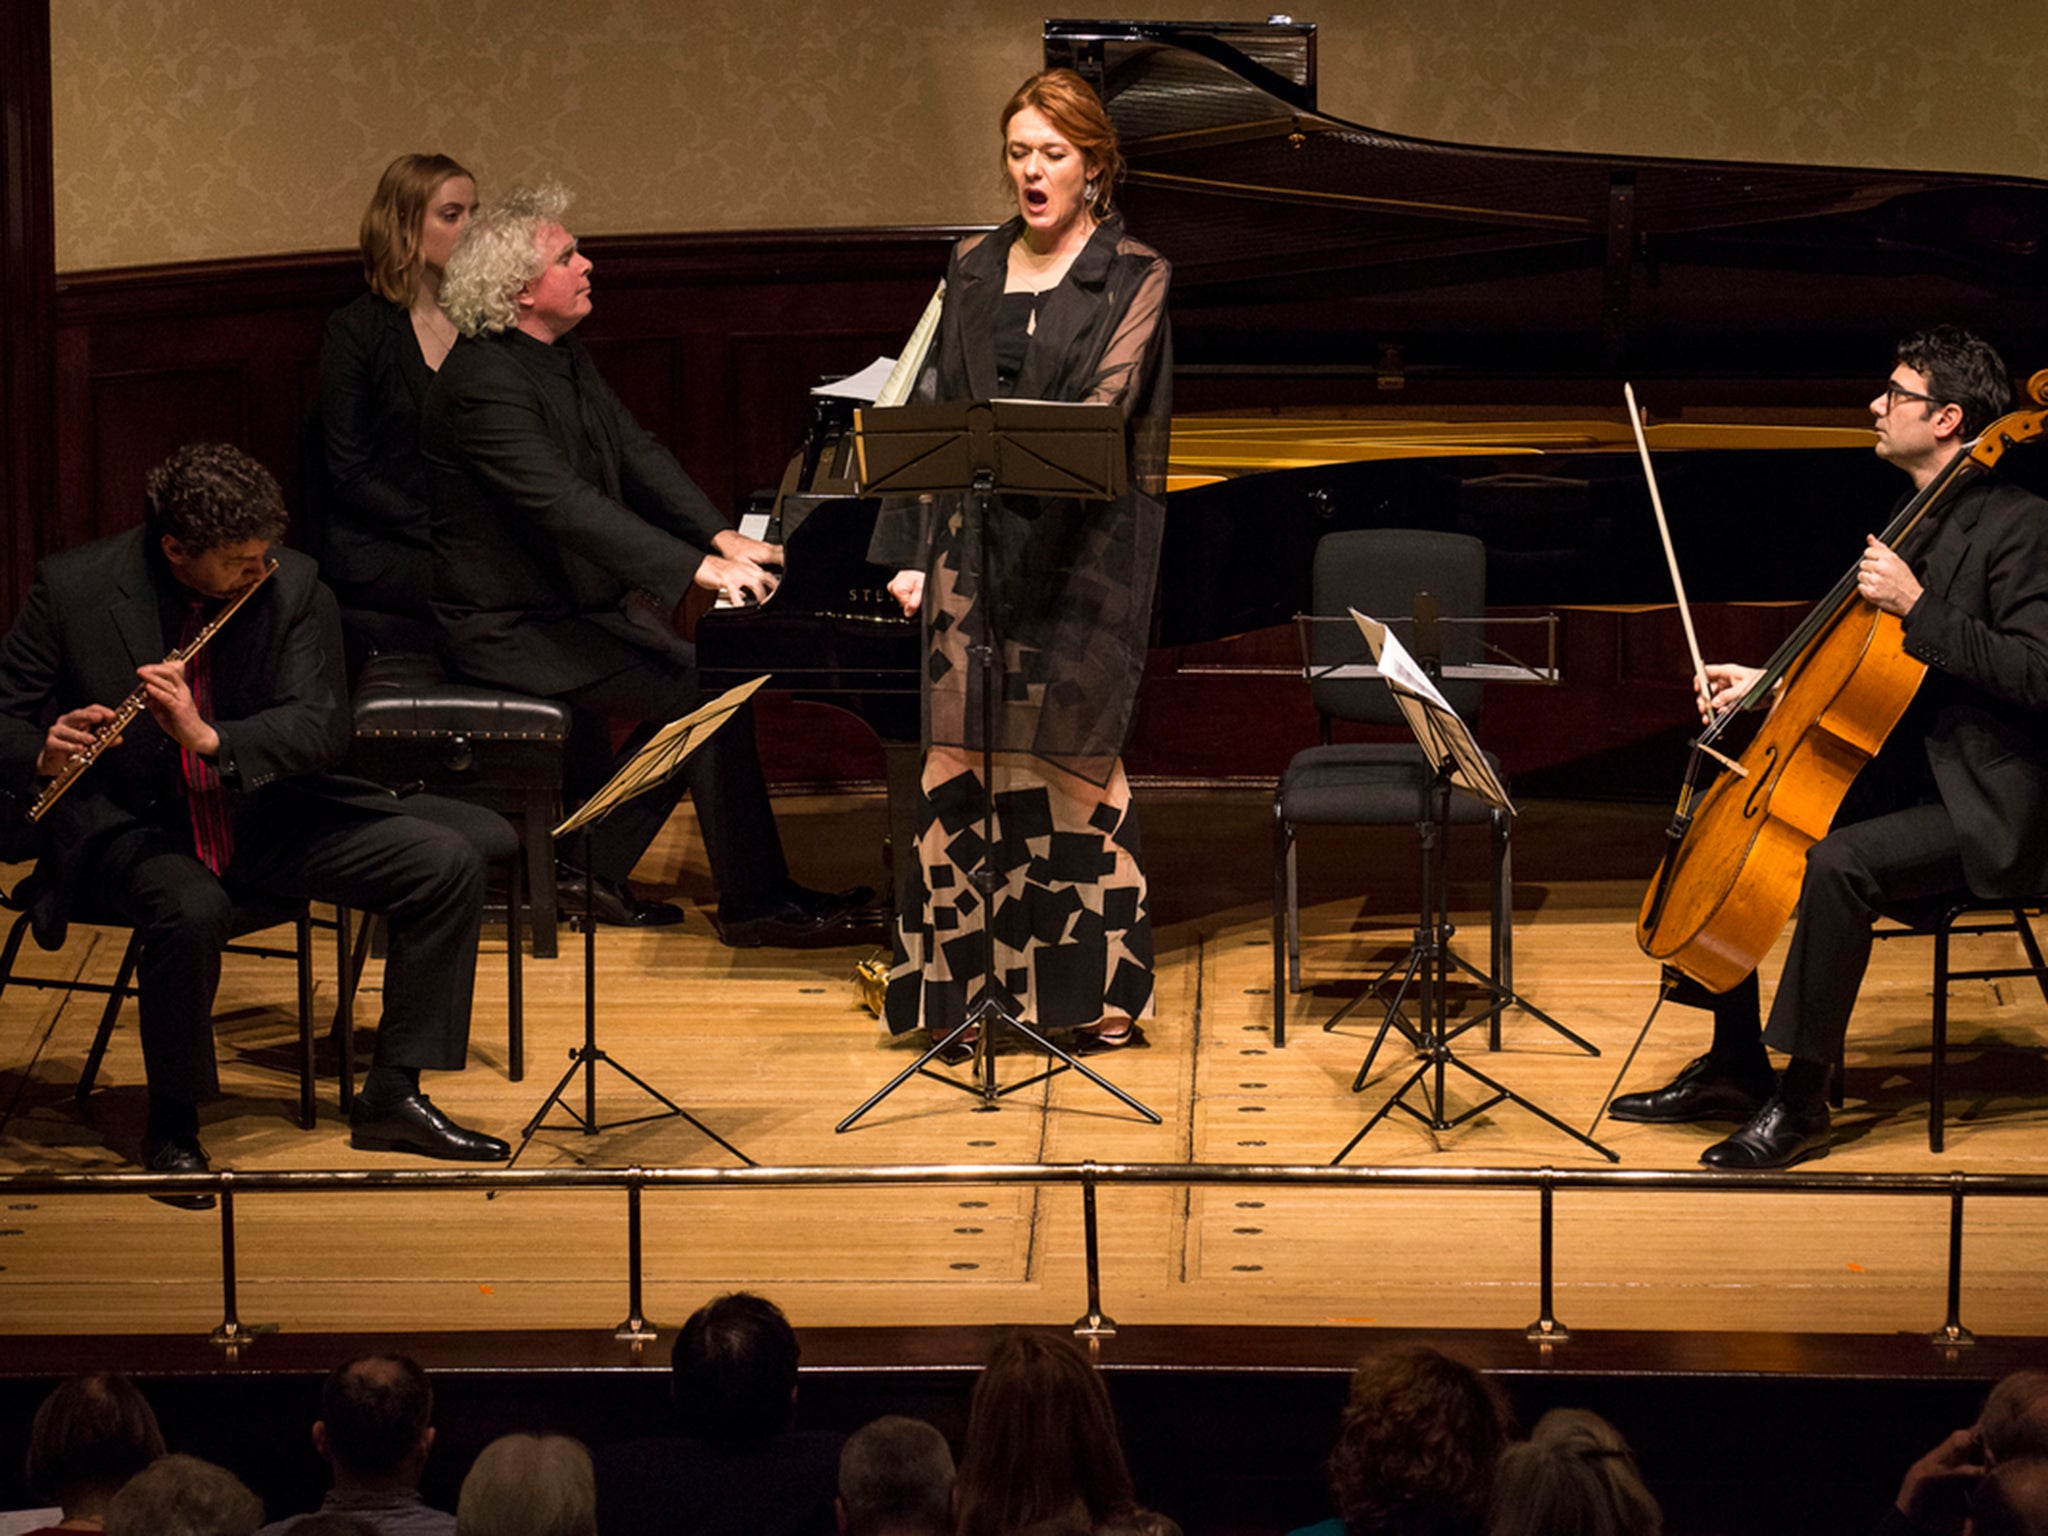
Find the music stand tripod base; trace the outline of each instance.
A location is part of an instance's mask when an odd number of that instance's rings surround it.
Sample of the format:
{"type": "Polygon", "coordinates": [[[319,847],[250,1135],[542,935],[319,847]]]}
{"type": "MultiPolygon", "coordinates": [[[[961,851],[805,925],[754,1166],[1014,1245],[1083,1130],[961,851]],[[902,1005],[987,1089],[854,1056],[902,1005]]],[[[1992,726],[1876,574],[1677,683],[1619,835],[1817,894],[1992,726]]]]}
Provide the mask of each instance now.
{"type": "Polygon", "coordinates": [[[1352,1087],[1359,1092],[1389,1031],[1398,1028],[1423,1056],[1419,1064],[1331,1161],[1336,1166],[1396,1108],[1435,1133],[1454,1129],[1498,1104],[1513,1103],[1613,1163],[1619,1156],[1531,1101],[1457,1058],[1453,1042],[1467,1031],[1497,1018],[1508,1006],[1520,1007],[1589,1055],[1600,1055],[1596,1048],[1451,952],[1448,859],[1439,855],[1447,844],[1454,781],[1460,781],[1498,811],[1512,814],[1512,806],[1468,728],[1384,626],[1352,610],[1433,772],[1426,818],[1417,822],[1421,852],[1421,897],[1419,919],[1401,987],[1389,1007],[1352,1087]],[[1449,1025],[1447,985],[1453,965],[1472,975],[1491,996],[1491,1006],[1468,1021],[1449,1025]],[[1447,1113],[1447,1077],[1453,1069],[1482,1086],[1491,1096],[1453,1116],[1447,1113]],[[1418,982],[1419,1020],[1414,1026],[1401,1014],[1401,1004],[1411,984],[1418,982]],[[1408,1094],[1420,1087],[1423,1109],[1408,1103],[1408,1094]]]}
{"type": "Polygon", "coordinates": [[[748,700],[764,679],[757,679],[732,690],[660,730],[555,833],[558,838],[580,828],[585,869],[584,940],[584,1039],[569,1052],[570,1066],[527,1122],[507,1167],[515,1165],[541,1129],[574,1129],[587,1135],[679,1117],[746,1166],[757,1166],[750,1157],[599,1047],[596,1034],[596,955],[591,827],[618,805],[673,776],[691,753],[748,700]],[[599,1121],[596,1098],[597,1067],[608,1066],[660,1107],[649,1112],[613,1121],[599,1121]],[[583,1075],[583,1108],[579,1111],[565,1096],[579,1072],[583,1075]],[[570,1117],[569,1125],[543,1126],[548,1113],[558,1106],[570,1117]]]}
{"type": "Polygon", "coordinates": [[[1421,824],[1425,926],[1418,926],[1405,974],[1353,1083],[1353,1092],[1362,1091],[1371,1068],[1390,1031],[1398,1029],[1421,1052],[1422,1061],[1331,1161],[1340,1165],[1372,1129],[1397,1109],[1433,1132],[1453,1130],[1502,1102],[1515,1104],[1613,1163],[1619,1155],[1457,1057],[1453,1044],[1458,1037],[1493,1020],[1510,1007],[1521,1008],[1589,1055],[1600,1055],[1598,1049],[1449,950],[1448,861],[1435,855],[1448,828],[1451,771],[1440,764],[1432,790],[1437,810],[1435,822],[1421,824]],[[1486,1009],[1454,1026],[1448,1023],[1445,988],[1452,965],[1470,974],[1493,999],[1486,1009]],[[1446,1113],[1447,1074],[1453,1069],[1478,1083],[1492,1095],[1454,1115],[1446,1113]],[[1399,1011],[1411,984],[1418,983],[1420,1021],[1411,1026],[1399,1011]],[[1420,1087],[1423,1109],[1408,1103],[1408,1095],[1420,1087]]]}

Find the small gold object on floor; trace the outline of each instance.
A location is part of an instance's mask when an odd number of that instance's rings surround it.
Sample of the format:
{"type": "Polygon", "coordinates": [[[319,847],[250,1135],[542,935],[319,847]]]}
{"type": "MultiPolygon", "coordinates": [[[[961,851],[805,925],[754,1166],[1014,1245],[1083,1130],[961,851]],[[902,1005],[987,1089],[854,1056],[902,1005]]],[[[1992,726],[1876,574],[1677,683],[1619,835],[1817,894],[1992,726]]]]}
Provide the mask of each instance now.
{"type": "Polygon", "coordinates": [[[890,963],[886,953],[878,951],[869,957],[856,963],[853,978],[860,1002],[877,1020],[883,1016],[890,963]]]}

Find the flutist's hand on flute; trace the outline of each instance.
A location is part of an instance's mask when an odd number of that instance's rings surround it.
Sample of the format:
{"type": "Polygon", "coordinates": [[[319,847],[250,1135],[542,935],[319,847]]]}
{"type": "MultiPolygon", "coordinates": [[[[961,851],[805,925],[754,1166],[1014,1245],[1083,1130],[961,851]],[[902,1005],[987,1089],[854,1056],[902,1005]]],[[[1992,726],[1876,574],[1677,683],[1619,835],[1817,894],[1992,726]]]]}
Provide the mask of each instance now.
{"type": "Polygon", "coordinates": [[[101,704],[92,704],[64,713],[50,727],[36,765],[37,775],[47,778],[55,778],[72,757],[92,744],[97,730],[115,717],[115,711],[101,704]]]}
{"type": "Polygon", "coordinates": [[[205,757],[213,757],[218,751],[220,742],[217,731],[198,712],[184,675],[184,665],[179,662],[166,661],[142,666],[136,670],[144,690],[144,705],[168,735],[181,746],[205,757]]]}

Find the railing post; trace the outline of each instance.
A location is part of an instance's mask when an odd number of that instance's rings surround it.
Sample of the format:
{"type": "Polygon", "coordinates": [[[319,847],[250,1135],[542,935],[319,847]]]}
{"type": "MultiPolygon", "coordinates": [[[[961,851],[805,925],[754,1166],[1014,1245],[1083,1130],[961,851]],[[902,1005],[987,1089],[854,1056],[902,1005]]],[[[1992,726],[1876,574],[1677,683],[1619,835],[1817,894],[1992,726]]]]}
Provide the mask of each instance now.
{"type": "Polygon", "coordinates": [[[224,1171],[218,1197],[221,1227],[221,1264],[224,1314],[222,1322],[211,1332],[210,1341],[225,1346],[238,1346],[246,1341],[248,1336],[238,1317],[236,1245],[235,1240],[233,1175],[224,1171]]]}
{"type": "Polygon", "coordinates": [[[1100,1272],[1096,1193],[1095,1164],[1089,1159],[1080,1166],[1084,1225],[1084,1246],[1088,1311],[1073,1327],[1077,1337],[1096,1339],[1115,1335],[1116,1324],[1102,1312],[1100,1292],[1100,1272]]]}
{"type": "Polygon", "coordinates": [[[1929,1335],[1930,1343],[1943,1347],[1974,1344],[1974,1335],[1961,1324],[1960,1303],[1965,1187],[1963,1174],[1958,1171],[1951,1174],[1949,1248],[1947,1282],[1947,1315],[1943,1327],[1929,1335]]]}
{"type": "Polygon", "coordinates": [[[1540,1172],[1539,1195],[1539,1294],[1540,1316],[1524,1331],[1531,1341],[1546,1344],[1567,1341],[1571,1331],[1554,1316],[1554,1185],[1553,1170],[1545,1166],[1540,1172]]]}
{"type": "Polygon", "coordinates": [[[657,1337],[657,1331],[643,1316],[643,1235],[642,1214],[643,1170],[636,1165],[626,1172],[627,1218],[628,1316],[615,1330],[615,1339],[638,1343],[650,1342],[657,1337]]]}

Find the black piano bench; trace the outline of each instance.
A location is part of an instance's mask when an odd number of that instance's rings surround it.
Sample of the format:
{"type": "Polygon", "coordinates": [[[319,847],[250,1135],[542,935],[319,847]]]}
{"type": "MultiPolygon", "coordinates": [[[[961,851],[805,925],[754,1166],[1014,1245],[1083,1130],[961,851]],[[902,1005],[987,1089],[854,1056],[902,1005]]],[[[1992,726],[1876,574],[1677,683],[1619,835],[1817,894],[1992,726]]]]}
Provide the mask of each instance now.
{"type": "Polygon", "coordinates": [[[393,652],[373,655],[365,662],[354,692],[352,772],[395,789],[415,787],[496,810],[519,820],[524,845],[535,958],[553,958],[558,952],[553,829],[560,817],[565,746],[570,726],[570,710],[553,701],[450,680],[432,655],[393,652]]]}

